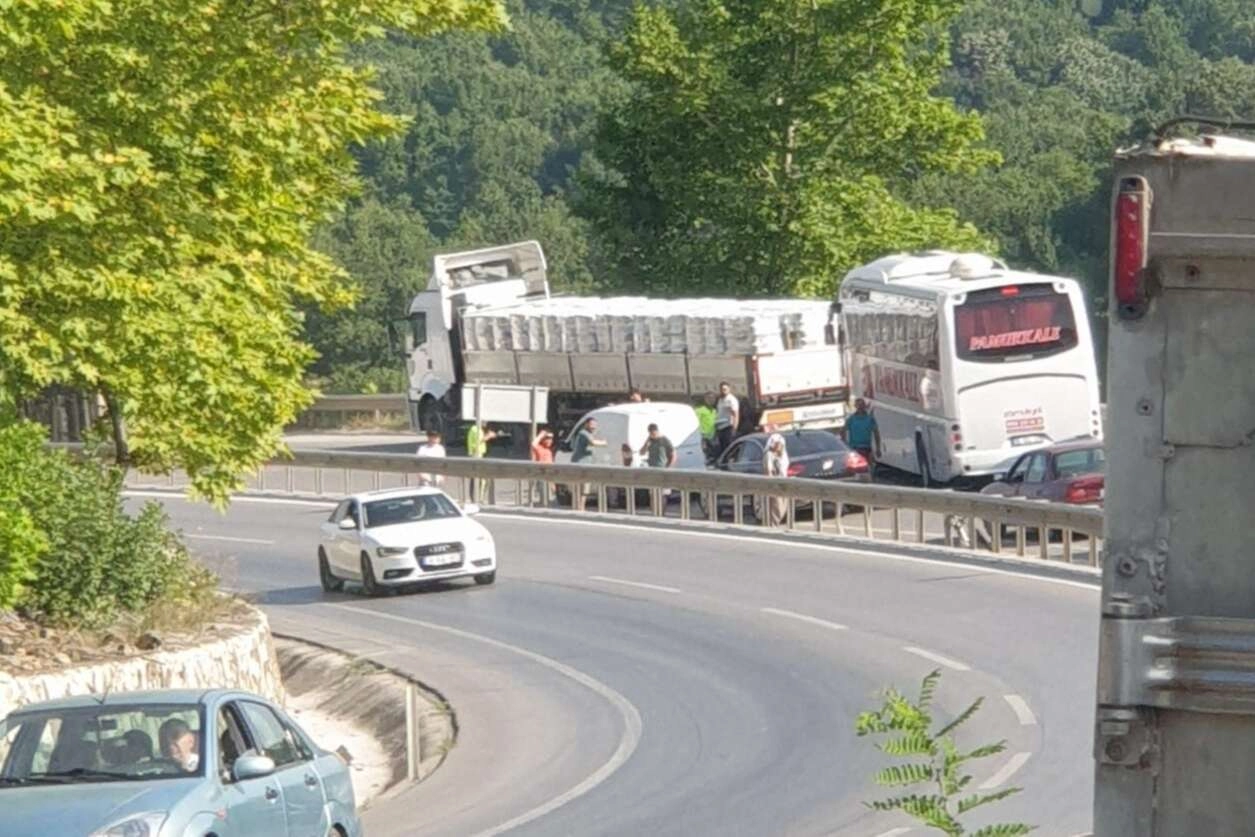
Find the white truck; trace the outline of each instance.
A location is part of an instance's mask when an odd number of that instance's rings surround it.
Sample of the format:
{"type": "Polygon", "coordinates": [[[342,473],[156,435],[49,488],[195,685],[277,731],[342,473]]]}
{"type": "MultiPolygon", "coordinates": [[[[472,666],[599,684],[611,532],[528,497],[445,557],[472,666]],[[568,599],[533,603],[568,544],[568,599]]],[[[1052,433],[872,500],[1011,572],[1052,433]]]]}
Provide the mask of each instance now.
{"type": "MultiPolygon", "coordinates": [[[[583,297],[551,295],[545,258],[539,242],[530,241],[434,257],[429,286],[413,299],[407,317],[389,324],[393,351],[406,360],[410,425],[416,430],[438,429],[447,433],[465,418],[462,401],[475,388],[533,388],[547,393],[547,415],[539,418],[560,430],[592,408],[626,400],[633,389],[652,399],[699,404],[726,380],[741,400],[743,425],[772,424],[782,427],[839,427],[843,423],[848,395],[844,366],[827,302],[804,300],[653,299],[629,297],[583,297]]],[[[479,413],[481,422],[518,422],[518,418],[479,413]]]]}

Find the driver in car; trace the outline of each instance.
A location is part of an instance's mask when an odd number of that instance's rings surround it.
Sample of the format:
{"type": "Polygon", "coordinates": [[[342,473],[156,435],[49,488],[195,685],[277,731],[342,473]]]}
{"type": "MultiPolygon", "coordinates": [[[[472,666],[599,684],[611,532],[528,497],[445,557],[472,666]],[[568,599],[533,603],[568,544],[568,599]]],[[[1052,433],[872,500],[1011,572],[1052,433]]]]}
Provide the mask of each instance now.
{"type": "Polygon", "coordinates": [[[168,720],[160,726],[159,735],[161,751],[164,756],[178,763],[183,770],[190,773],[197,769],[199,762],[198,743],[199,737],[185,721],[176,718],[168,720]]]}

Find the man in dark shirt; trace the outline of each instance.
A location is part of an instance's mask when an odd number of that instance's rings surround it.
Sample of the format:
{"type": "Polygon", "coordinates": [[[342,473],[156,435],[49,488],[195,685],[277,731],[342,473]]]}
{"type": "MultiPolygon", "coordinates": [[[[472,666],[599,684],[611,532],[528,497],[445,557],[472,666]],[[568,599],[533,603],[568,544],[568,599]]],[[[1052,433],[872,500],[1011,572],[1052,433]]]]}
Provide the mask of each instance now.
{"type": "Polygon", "coordinates": [[[606,446],[606,440],[595,437],[598,424],[595,418],[589,418],[581,429],[577,432],[572,445],[571,463],[578,464],[592,457],[592,447],[606,446]]]}
{"type": "Polygon", "coordinates": [[[677,459],[677,455],[673,444],[666,436],[661,433],[657,424],[651,423],[648,427],[648,438],[640,450],[640,454],[644,457],[649,468],[669,468],[674,466],[677,459]]]}

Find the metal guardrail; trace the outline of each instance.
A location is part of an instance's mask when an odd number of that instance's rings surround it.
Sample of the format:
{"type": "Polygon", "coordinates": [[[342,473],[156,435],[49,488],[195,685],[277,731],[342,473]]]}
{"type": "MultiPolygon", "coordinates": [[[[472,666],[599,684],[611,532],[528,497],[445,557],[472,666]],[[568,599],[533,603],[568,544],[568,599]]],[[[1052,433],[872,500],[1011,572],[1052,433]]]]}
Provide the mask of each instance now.
{"type": "Polygon", "coordinates": [[[351,417],[369,417],[374,423],[381,423],[386,416],[406,418],[408,414],[408,404],[406,394],[359,394],[319,396],[298,418],[294,426],[305,428],[343,427],[351,417]]]}
{"type": "MultiPolygon", "coordinates": [[[[1014,554],[1027,555],[1030,537],[1036,535],[1038,557],[1099,565],[1104,518],[1100,509],[955,492],[841,481],[827,481],[728,474],[723,472],[577,465],[554,465],[512,460],[459,458],[423,459],[406,455],[295,449],[291,458],[273,461],[250,480],[249,489],[301,496],[336,497],[359,491],[418,485],[424,475],[439,478],[454,497],[500,508],[547,508],[555,506],[633,516],[646,515],[693,520],[726,520],[738,525],[762,525],[754,511],[767,498],[783,498],[789,506],[783,528],[896,541],[930,543],[1001,553],[1009,549],[1003,538],[1009,533],[1014,554]],[[1084,557],[1077,552],[1078,538],[1086,539],[1084,557]],[[1059,534],[1058,552],[1051,547],[1051,535],[1059,534]],[[724,505],[732,506],[726,519],[722,514],[724,505]],[[577,493],[584,502],[569,501],[577,493]]],[[[162,485],[177,487],[180,480],[172,474],[162,485]]]]}

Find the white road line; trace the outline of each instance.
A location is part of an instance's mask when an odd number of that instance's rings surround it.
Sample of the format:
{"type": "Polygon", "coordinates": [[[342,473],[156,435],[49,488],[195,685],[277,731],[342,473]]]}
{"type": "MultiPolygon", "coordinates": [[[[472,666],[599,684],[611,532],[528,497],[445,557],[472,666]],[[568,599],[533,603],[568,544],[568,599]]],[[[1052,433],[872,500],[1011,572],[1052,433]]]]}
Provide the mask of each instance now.
{"type": "MultiPolygon", "coordinates": [[[[973,572],[1014,577],[1032,581],[1073,587],[1099,593],[1101,579],[1096,573],[1093,582],[1084,582],[942,559],[919,558],[836,544],[820,544],[803,541],[793,542],[781,539],[758,536],[752,533],[740,535],[686,529],[600,521],[587,521],[570,518],[553,518],[504,513],[482,512],[478,517],[551,526],[558,521],[565,524],[653,533],[657,534],[784,546],[792,550],[813,550],[842,553],[883,560],[920,564],[936,568],[940,566],[960,566],[973,572]]],[[[885,541],[886,546],[893,546],[893,542],[885,541]]],[[[904,542],[902,546],[913,546],[904,542]]]]}
{"type": "Polygon", "coordinates": [[[238,537],[209,535],[184,532],[183,536],[187,538],[205,540],[266,545],[272,545],[276,542],[272,540],[238,537]]]}
{"type": "Polygon", "coordinates": [[[966,664],[940,654],[920,648],[911,646],[904,646],[902,650],[939,664],[957,671],[969,671],[971,667],[966,664]]]}
{"type": "Polygon", "coordinates": [[[900,827],[881,833],[875,837],[900,837],[900,835],[908,834],[912,829],[904,827],[900,827]]]}
{"type": "Polygon", "coordinates": [[[1006,783],[1013,775],[1023,767],[1032,756],[1031,752],[1020,752],[1011,756],[1001,769],[979,786],[980,790],[986,791],[995,789],[1006,783]]]}
{"type": "Polygon", "coordinates": [[[841,631],[849,629],[846,625],[841,624],[815,617],[791,611],[768,607],[763,607],[760,612],[793,619],[834,630],[841,631]]]}
{"type": "MultiPolygon", "coordinates": [[[[290,498],[254,497],[236,495],[231,497],[231,502],[266,504],[289,505],[332,510],[337,505],[334,500],[321,501],[290,498]]],[[[190,503],[199,503],[181,492],[169,490],[152,490],[130,489],[122,492],[124,496],[178,500],[190,503]]]]}
{"type": "Polygon", "coordinates": [[[1025,699],[1018,695],[1014,694],[1008,694],[1003,696],[1005,701],[1007,702],[1016,715],[1021,725],[1026,726],[1037,725],[1037,719],[1025,699]]]}
{"type": "Polygon", "coordinates": [[[677,594],[683,592],[677,588],[609,577],[593,575],[588,577],[590,580],[622,585],[651,590],[673,594],[677,594]]]}
{"type": "Polygon", "coordinates": [[[597,787],[627,762],[638,745],[641,737],[643,725],[638,709],[620,693],[598,680],[568,665],[538,653],[485,636],[442,625],[342,604],[329,604],[328,606],[368,616],[415,625],[488,645],[519,655],[547,668],[587,688],[613,705],[623,719],[624,729],[616,750],[603,765],[575,786],[534,808],[490,829],[480,832],[472,837],[494,837],[546,815],[597,787]]]}

